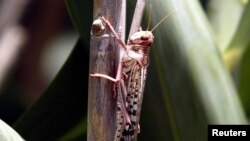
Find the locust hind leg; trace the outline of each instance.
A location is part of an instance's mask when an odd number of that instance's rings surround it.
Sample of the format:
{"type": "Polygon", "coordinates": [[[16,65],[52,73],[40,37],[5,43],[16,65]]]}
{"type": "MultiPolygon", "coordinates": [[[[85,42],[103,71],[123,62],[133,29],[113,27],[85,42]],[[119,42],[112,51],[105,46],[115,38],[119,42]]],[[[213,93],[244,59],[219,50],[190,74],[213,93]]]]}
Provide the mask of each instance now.
{"type": "Polygon", "coordinates": [[[94,74],[90,74],[90,76],[95,77],[103,78],[111,81],[115,83],[119,82],[119,80],[104,74],[96,73],[94,74]]]}
{"type": "Polygon", "coordinates": [[[92,74],[90,74],[90,76],[95,77],[103,78],[111,81],[114,82],[114,94],[118,93],[117,96],[118,96],[118,100],[121,104],[122,105],[121,107],[121,111],[125,117],[125,121],[126,123],[130,123],[131,125],[131,121],[129,116],[126,110],[126,103],[124,97],[126,97],[126,89],[124,85],[124,83],[122,79],[122,63],[119,63],[117,73],[116,78],[111,77],[107,75],[98,73],[92,74]],[[123,92],[120,92],[121,91],[123,92]]]}
{"type": "Polygon", "coordinates": [[[120,85],[117,89],[117,105],[116,122],[116,127],[115,140],[113,141],[123,141],[123,132],[127,125],[127,124],[131,124],[131,121],[126,109],[125,97],[124,96],[127,91],[126,91],[125,87],[124,82],[122,79],[119,84],[120,85]],[[127,120],[126,119],[126,118],[130,120],[129,121],[127,120]]]}
{"type": "Polygon", "coordinates": [[[103,78],[108,80],[114,82],[114,89],[113,89],[116,94],[115,90],[118,85],[120,80],[122,79],[122,74],[121,76],[122,72],[122,63],[119,63],[117,72],[116,77],[116,78],[111,77],[107,75],[98,73],[90,74],[90,76],[95,77],[103,78]]]}

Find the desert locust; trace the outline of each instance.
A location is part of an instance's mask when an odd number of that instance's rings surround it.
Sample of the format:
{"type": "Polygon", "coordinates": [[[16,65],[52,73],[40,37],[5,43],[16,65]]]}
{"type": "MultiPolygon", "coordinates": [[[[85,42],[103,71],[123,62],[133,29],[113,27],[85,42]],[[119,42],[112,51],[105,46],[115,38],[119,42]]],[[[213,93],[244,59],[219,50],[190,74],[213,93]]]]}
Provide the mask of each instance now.
{"type": "Polygon", "coordinates": [[[116,131],[114,141],[131,141],[135,140],[135,136],[140,132],[139,121],[141,109],[143,98],[143,93],[146,79],[147,69],[149,62],[149,51],[154,39],[152,32],[159,24],[173,13],[173,11],[162,19],[151,31],[138,29],[138,31],[130,36],[128,40],[127,46],[118,35],[110,23],[103,17],[101,17],[92,23],[94,24],[101,25],[97,32],[96,36],[100,36],[105,30],[109,30],[115,37],[123,48],[124,50],[120,63],[119,62],[116,78],[113,78],[107,75],[98,73],[91,74],[92,77],[98,77],[110,80],[110,81],[114,82],[114,94],[117,100],[116,121],[116,131]]]}

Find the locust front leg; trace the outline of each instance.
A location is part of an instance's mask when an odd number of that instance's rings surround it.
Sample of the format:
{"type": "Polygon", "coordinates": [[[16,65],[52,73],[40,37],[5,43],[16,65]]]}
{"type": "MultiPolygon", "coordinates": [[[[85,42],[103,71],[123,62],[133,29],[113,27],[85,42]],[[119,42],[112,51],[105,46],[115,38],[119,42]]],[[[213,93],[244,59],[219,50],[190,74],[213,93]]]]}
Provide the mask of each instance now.
{"type": "Polygon", "coordinates": [[[101,17],[102,20],[110,30],[114,36],[115,36],[122,47],[126,50],[128,50],[128,49],[125,43],[124,42],[118,35],[111,24],[110,23],[110,22],[103,17],[101,17]]]}

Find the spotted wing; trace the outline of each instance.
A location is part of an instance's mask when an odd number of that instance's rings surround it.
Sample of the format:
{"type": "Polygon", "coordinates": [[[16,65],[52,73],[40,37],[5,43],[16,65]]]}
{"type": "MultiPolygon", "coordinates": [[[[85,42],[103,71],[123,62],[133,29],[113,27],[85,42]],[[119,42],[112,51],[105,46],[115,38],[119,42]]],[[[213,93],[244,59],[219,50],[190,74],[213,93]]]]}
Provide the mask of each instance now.
{"type": "Polygon", "coordinates": [[[122,134],[121,141],[131,141],[135,140],[135,135],[140,132],[139,125],[139,119],[141,110],[141,106],[143,97],[143,93],[146,75],[146,69],[141,66],[138,62],[138,61],[134,59],[127,56],[123,57],[123,65],[125,65],[123,71],[125,78],[123,79],[125,83],[125,85],[127,89],[127,93],[125,101],[126,101],[125,106],[126,104],[126,110],[130,118],[131,122],[131,125],[130,123],[126,123],[125,127],[122,132],[122,134]]]}

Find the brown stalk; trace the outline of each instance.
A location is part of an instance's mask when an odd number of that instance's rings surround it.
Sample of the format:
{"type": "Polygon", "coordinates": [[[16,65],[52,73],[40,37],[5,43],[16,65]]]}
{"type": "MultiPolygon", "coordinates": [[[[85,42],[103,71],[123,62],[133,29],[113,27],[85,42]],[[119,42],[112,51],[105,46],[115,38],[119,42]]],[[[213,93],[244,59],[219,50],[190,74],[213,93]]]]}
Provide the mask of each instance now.
{"type": "MultiPolygon", "coordinates": [[[[113,83],[107,80],[90,77],[89,78],[88,103],[88,130],[87,141],[110,141],[114,139],[115,133],[115,119],[116,115],[115,113],[116,105],[116,101],[113,96],[113,83]]],[[[90,60],[89,73],[99,73],[106,74],[115,78],[117,69],[117,65],[119,61],[119,45],[116,39],[111,35],[108,37],[103,37],[97,38],[93,36],[91,37],[90,50],[90,60]]],[[[119,32],[123,39],[125,34],[125,14],[126,0],[94,0],[94,13],[93,18],[94,20],[102,16],[109,21],[117,32],[119,32]],[[118,30],[123,29],[120,31],[118,30]]]]}
{"type": "MultiPolygon", "coordinates": [[[[116,100],[114,96],[113,88],[114,84],[108,80],[96,78],[89,77],[88,104],[88,133],[87,137],[88,141],[110,141],[114,140],[115,133],[116,127],[116,112],[115,114],[116,106],[116,100]]],[[[97,38],[93,36],[91,37],[90,50],[90,60],[89,73],[98,73],[105,74],[114,78],[115,78],[117,69],[117,65],[120,59],[120,46],[116,38],[114,38],[111,33],[109,37],[99,37],[97,38]]],[[[102,16],[106,19],[111,23],[115,30],[121,37],[124,41],[125,35],[125,24],[126,0],[94,0],[94,20],[102,16]]],[[[134,33],[137,32],[140,27],[142,17],[145,4],[145,0],[137,0],[136,6],[133,19],[129,36],[134,33]]],[[[106,32],[110,33],[109,31],[106,32]]]]}

